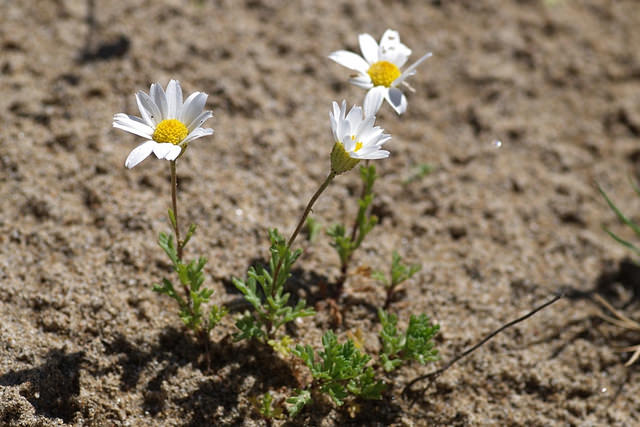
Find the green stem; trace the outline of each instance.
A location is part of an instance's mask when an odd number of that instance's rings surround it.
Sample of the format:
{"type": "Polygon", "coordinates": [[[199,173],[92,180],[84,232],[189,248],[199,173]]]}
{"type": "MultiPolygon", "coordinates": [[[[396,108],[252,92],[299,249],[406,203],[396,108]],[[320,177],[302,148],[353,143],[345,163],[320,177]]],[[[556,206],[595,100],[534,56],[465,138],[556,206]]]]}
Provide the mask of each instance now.
{"type": "MultiPolygon", "coordinates": [[[[170,161],[171,179],[171,185],[172,207],[174,217],[175,221],[174,227],[174,231],[176,238],[176,242],[178,262],[182,264],[182,254],[183,246],[180,238],[178,217],[177,204],[177,184],[176,161],[170,161]]],[[[191,310],[191,299],[190,290],[186,284],[183,284],[183,288],[187,299],[187,303],[191,310]]]]}
{"type": "MultiPolygon", "coordinates": [[[[356,219],[354,222],[351,235],[351,240],[353,243],[356,239],[357,233],[359,226],[359,222],[358,220],[360,216],[362,208],[359,208],[358,215],[357,214],[356,219]]],[[[360,198],[362,201],[367,196],[368,190],[367,182],[363,182],[363,185],[360,198]]],[[[368,167],[369,165],[370,160],[366,160],[364,167],[368,167]]]]}
{"type": "Polygon", "coordinates": [[[182,246],[180,238],[179,229],[178,217],[177,202],[177,182],[176,165],[176,161],[170,161],[171,173],[171,184],[172,208],[174,216],[175,222],[175,226],[174,230],[176,238],[177,251],[178,255],[178,260],[182,262],[182,246]]]}
{"type": "Polygon", "coordinates": [[[328,186],[333,179],[337,174],[332,170],[330,173],[311,198],[304,211],[295,230],[289,239],[284,253],[280,255],[280,260],[274,272],[272,282],[273,285],[272,290],[272,296],[275,296],[277,278],[285,257],[286,253],[291,247],[302,228],[317,199],[328,186]]]}

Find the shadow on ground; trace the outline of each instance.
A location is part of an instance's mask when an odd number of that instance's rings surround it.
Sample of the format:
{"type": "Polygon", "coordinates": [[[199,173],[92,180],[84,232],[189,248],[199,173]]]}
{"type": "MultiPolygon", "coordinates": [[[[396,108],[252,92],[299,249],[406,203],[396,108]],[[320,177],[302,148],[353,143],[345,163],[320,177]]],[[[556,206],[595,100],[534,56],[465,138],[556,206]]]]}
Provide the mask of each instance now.
{"type": "Polygon", "coordinates": [[[26,384],[26,387],[21,388],[20,394],[29,401],[34,408],[36,413],[50,419],[59,418],[68,423],[73,421],[74,415],[80,408],[78,398],[80,391],[79,374],[84,362],[84,352],[67,353],[64,349],[53,349],[46,354],[44,363],[40,367],[9,372],[0,376],[0,386],[14,386],[26,384]]]}

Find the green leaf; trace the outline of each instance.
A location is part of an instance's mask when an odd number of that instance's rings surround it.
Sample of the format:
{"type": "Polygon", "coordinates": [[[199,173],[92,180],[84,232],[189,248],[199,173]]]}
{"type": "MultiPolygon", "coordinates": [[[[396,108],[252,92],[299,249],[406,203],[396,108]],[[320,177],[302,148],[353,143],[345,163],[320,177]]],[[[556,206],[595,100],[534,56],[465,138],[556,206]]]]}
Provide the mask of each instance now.
{"type": "Polygon", "coordinates": [[[317,237],[322,230],[322,225],[313,217],[309,216],[305,223],[305,228],[307,235],[308,241],[312,243],[316,241],[317,237]]]}
{"type": "Polygon", "coordinates": [[[255,318],[249,313],[244,313],[246,314],[240,317],[236,321],[236,326],[241,332],[233,335],[234,342],[240,341],[244,339],[260,338],[265,336],[264,332],[256,322],[255,318]]]}
{"type": "Polygon", "coordinates": [[[415,167],[410,176],[403,182],[406,184],[419,180],[425,177],[433,172],[434,168],[432,165],[426,163],[422,163],[415,167]]]}
{"type": "Polygon", "coordinates": [[[158,244],[165,252],[171,260],[175,268],[179,264],[178,260],[177,251],[173,243],[173,235],[162,232],[159,233],[158,244]]]}
{"type": "Polygon", "coordinates": [[[243,281],[237,278],[232,279],[234,285],[244,296],[247,301],[252,305],[254,312],[250,315],[254,319],[250,329],[248,320],[244,320],[239,324],[245,329],[237,336],[244,338],[249,338],[253,337],[262,339],[266,337],[274,340],[278,329],[287,323],[292,321],[299,317],[309,316],[316,313],[306,306],[305,300],[301,300],[293,307],[289,305],[290,293],[284,292],[286,281],[291,275],[290,269],[302,252],[301,250],[292,251],[286,246],[286,242],[276,229],[271,229],[268,236],[271,241],[269,267],[255,266],[250,267],[247,273],[247,279],[243,281]],[[282,260],[277,279],[275,284],[272,276],[282,260]],[[259,334],[255,332],[255,327],[263,331],[259,334]],[[257,291],[260,284],[261,292],[257,291]]]}
{"type": "Polygon", "coordinates": [[[640,227],[624,215],[615,205],[609,198],[602,188],[598,184],[598,189],[606,201],[609,206],[620,220],[631,228],[636,234],[636,235],[640,236],[640,227]]]}
{"type": "Polygon", "coordinates": [[[273,396],[268,392],[258,399],[255,399],[254,403],[256,404],[258,412],[266,419],[281,419],[283,416],[282,412],[282,408],[273,406],[273,396]]]}
{"type": "Polygon", "coordinates": [[[624,246],[630,249],[640,256],[640,249],[633,244],[621,238],[609,230],[605,227],[603,227],[603,230],[611,237],[619,243],[624,246]]]}
{"type": "Polygon", "coordinates": [[[291,417],[296,417],[301,410],[309,403],[312,401],[311,395],[310,391],[306,390],[297,390],[296,388],[295,392],[296,394],[285,401],[290,405],[286,407],[291,417]]]}
{"type": "Polygon", "coordinates": [[[192,223],[190,225],[182,244],[183,249],[187,244],[195,232],[197,227],[196,226],[196,225],[192,223]]]}
{"type": "Polygon", "coordinates": [[[371,367],[367,367],[366,370],[355,379],[349,382],[347,387],[350,393],[365,399],[380,399],[382,393],[387,386],[381,381],[376,380],[374,371],[371,367]]]}
{"type": "Polygon", "coordinates": [[[402,259],[398,253],[394,251],[392,256],[391,277],[391,287],[394,288],[398,285],[405,281],[409,279],[416,273],[421,270],[421,265],[417,264],[409,265],[402,263],[402,259]]]}
{"type": "Polygon", "coordinates": [[[440,326],[431,324],[429,317],[422,313],[420,316],[411,315],[406,334],[406,341],[404,351],[404,359],[412,359],[422,364],[429,362],[439,360],[438,350],[434,348],[433,338],[439,332],[440,326]]]}
{"type": "Polygon", "coordinates": [[[168,214],[170,221],[171,224],[174,230],[177,229],[177,222],[175,216],[175,214],[172,209],[168,209],[168,214]]]}
{"type": "Polygon", "coordinates": [[[256,292],[256,282],[255,278],[250,276],[246,282],[234,277],[232,279],[234,286],[244,295],[246,300],[257,310],[262,310],[262,302],[260,296],[256,292]]]}
{"type": "Polygon", "coordinates": [[[398,354],[403,348],[405,341],[405,337],[400,336],[396,327],[397,323],[397,316],[391,313],[388,313],[380,308],[378,311],[378,316],[383,329],[380,332],[380,336],[383,346],[383,354],[389,357],[389,358],[398,354]]]}
{"type": "Polygon", "coordinates": [[[384,371],[390,372],[394,370],[402,364],[402,361],[414,360],[422,364],[440,359],[439,358],[438,352],[432,340],[439,330],[439,325],[433,325],[425,314],[410,317],[409,325],[405,333],[400,333],[397,329],[397,316],[379,309],[378,314],[382,327],[380,334],[383,348],[380,357],[384,371]]]}
{"type": "Polygon", "coordinates": [[[358,350],[351,339],[342,344],[339,343],[335,334],[331,331],[327,331],[322,338],[323,351],[318,353],[320,361],[316,362],[313,349],[308,345],[304,347],[298,344],[292,353],[303,360],[310,370],[320,392],[328,395],[339,406],[343,404],[346,398],[350,395],[366,398],[379,398],[381,392],[385,387],[384,383],[376,380],[373,369],[365,365],[371,360],[370,356],[358,350]]]}
{"type": "Polygon", "coordinates": [[[214,328],[228,312],[227,307],[214,305],[210,308],[208,319],[208,323],[207,328],[208,328],[208,332],[214,328]]]}
{"type": "Polygon", "coordinates": [[[380,271],[375,270],[371,272],[371,276],[373,279],[378,281],[382,283],[385,288],[389,286],[389,282],[386,277],[384,273],[380,271]]]}

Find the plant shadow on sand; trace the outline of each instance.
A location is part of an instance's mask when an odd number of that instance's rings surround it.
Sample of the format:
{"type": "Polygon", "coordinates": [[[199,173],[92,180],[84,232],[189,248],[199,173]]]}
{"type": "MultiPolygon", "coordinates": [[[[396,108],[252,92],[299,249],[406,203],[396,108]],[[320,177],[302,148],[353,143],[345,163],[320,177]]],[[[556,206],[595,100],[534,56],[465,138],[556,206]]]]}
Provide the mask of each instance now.
{"type": "Polygon", "coordinates": [[[640,303],[640,265],[627,258],[619,262],[616,268],[604,270],[597,280],[595,292],[597,292],[615,305],[621,304],[621,308],[625,309],[629,308],[633,305],[640,303]],[[623,301],[622,293],[627,293],[628,297],[623,301]]]}
{"type": "MultiPolygon", "coordinates": [[[[39,367],[9,372],[0,376],[0,386],[14,386],[27,383],[26,387],[21,388],[20,394],[29,401],[35,410],[36,414],[51,419],[59,418],[68,423],[73,421],[75,413],[81,409],[78,400],[80,389],[80,370],[84,362],[84,352],[67,353],[64,349],[55,349],[49,351],[44,358],[44,363],[39,367]]],[[[9,422],[6,417],[12,418],[10,414],[4,414],[2,422],[9,422]]]]}
{"type": "Polygon", "coordinates": [[[247,393],[252,396],[258,396],[271,389],[275,389],[283,386],[296,387],[295,376],[288,365],[274,354],[271,348],[263,348],[257,343],[233,344],[228,337],[210,346],[211,366],[207,371],[203,346],[190,334],[173,327],[169,327],[162,331],[152,346],[132,344],[125,336],[118,336],[107,346],[106,353],[119,355],[117,362],[119,366],[121,387],[123,391],[142,388],[144,397],[143,410],[155,416],[164,410],[168,401],[180,407],[185,414],[189,414],[183,425],[213,425],[218,417],[235,418],[239,421],[256,415],[249,409],[242,410],[237,397],[242,393],[247,393]],[[190,365],[202,372],[202,376],[198,378],[199,384],[186,396],[172,396],[163,389],[163,383],[178,375],[179,368],[190,365]],[[140,385],[143,371],[153,369],[150,379],[140,385]],[[249,377],[254,378],[253,384],[247,389],[245,380],[249,377]]]}

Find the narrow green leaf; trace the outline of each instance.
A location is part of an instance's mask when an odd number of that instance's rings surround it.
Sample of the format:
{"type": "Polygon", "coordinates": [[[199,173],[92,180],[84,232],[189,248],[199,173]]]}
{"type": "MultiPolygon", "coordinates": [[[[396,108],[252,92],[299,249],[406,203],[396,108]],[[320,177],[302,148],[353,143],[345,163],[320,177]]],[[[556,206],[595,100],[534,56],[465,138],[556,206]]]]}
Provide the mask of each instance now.
{"type": "Polygon", "coordinates": [[[624,215],[615,205],[609,198],[602,188],[598,184],[598,189],[606,201],[609,206],[620,220],[631,228],[636,234],[636,235],[640,236],[640,227],[624,215]]]}

